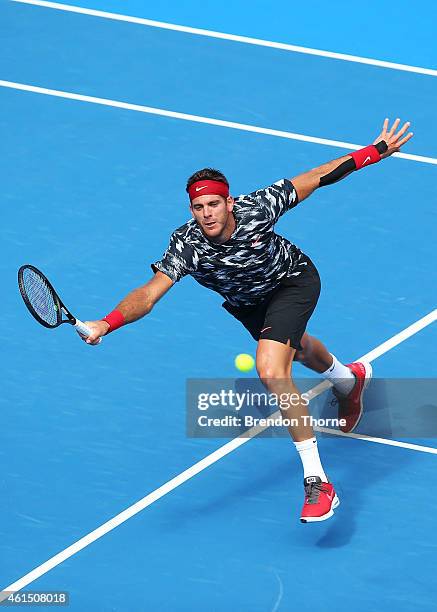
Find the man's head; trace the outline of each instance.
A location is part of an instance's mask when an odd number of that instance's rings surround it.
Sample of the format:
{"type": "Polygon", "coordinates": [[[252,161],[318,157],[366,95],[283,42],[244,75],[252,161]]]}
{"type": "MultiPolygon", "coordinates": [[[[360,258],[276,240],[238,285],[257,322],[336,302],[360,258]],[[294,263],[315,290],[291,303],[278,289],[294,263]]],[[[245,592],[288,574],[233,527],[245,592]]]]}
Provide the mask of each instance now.
{"type": "Polygon", "coordinates": [[[234,200],[229,194],[229,185],[225,176],[217,170],[210,168],[205,168],[196,172],[188,179],[186,189],[190,198],[190,208],[193,215],[205,236],[213,241],[221,242],[228,239],[235,227],[235,221],[232,212],[234,204],[234,200]]]}

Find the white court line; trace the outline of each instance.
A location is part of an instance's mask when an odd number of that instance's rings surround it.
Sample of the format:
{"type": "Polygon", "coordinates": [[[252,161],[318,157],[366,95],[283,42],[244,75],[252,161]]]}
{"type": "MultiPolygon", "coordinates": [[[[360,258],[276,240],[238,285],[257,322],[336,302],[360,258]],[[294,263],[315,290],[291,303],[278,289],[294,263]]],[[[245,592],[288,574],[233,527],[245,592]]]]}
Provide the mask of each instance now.
{"type": "Polygon", "coordinates": [[[41,0],[12,0],[20,3],[33,5],[70,12],[153,27],[213,38],[293,52],[370,65],[385,68],[433,76],[437,76],[437,70],[363,57],[282,43],[249,37],[196,28],[119,14],[41,0]]]}
{"type": "MultiPolygon", "coordinates": [[[[4,592],[15,592],[22,589],[61,563],[114,529],[202,471],[235,450],[266,429],[267,427],[256,426],[245,433],[245,437],[239,437],[235,438],[153,491],[137,502],[106,522],[10,585],[4,588],[0,597],[0,601],[8,596],[4,592]]],[[[371,360],[376,358],[404,341],[437,320],[437,309],[436,309],[360,358],[371,360]]],[[[323,429],[326,433],[389,445],[432,454],[437,454],[437,449],[393,440],[363,436],[356,434],[344,434],[343,432],[323,429]]],[[[331,386],[328,381],[324,381],[309,391],[310,399],[315,398],[331,386]]],[[[279,417],[281,411],[277,410],[271,417],[279,417]]]]}
{"type": "Polygon", "coordinates": [[[317,427],[316,430],[322,433],[345,437],[347,437],[375,443],[398,447],[437,455],[437,448],[430,447],[394,440],[380,438],[374,437],[351,433],[345,433],[339,430],[334,430],[327,428],[317,427]]]}
{"type": "MultiPolygon", "coordinates": [[[[0,80],[1,87],[73,100],[138,112],[216,126],[294,140],[353,150],[360,149],[362,145],[306,135],[245,124],[173,111],[108,99],[57,90],[9,81],[0,80]]],[[[433,158],[419,155],[402,153],[395,153],[394,157],[430,164],[437,165],[437,158],[433,158]]]]}

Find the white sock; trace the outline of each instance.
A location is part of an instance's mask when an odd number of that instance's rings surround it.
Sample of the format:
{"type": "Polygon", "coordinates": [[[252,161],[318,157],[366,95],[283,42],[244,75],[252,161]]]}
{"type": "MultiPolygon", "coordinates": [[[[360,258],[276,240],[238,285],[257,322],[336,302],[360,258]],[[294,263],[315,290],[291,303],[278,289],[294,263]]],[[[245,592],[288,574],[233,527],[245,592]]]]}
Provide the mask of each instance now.
{"type": "Polygon", "coordinates": [[[335,356],[331,354],[333,360],[333,364],[326,371],[322,373],[322,377],[329,379],[340,393],[344,395],[348,395],[352,389],[355,383],[355,377],[351,370],[346,366],[339,362],[335,356]]]}
{"type": "Polygon", "coordinates": [[[323,482],[328,482],[328,479],[324,471],[320,460],[316,438],[312,438],[307,440],[298,442],[294,442],[296,449],[300,456],[303,465],[304,473],[304,478],[311,476],[319,476],[323,482]]]}

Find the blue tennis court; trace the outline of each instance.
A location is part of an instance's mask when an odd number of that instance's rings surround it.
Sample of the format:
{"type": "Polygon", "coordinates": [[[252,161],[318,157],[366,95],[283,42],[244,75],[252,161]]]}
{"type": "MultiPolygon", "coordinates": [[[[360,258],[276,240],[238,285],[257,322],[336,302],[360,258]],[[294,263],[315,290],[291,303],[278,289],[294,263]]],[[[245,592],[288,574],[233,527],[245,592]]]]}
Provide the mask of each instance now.
{"type": "MultiPolygon", "coordinates": [[[[1,328],[3,385],[0,455],[2,467],[1,589],[68,592],[73,611],[204,610],[260,611],[393,608],[401,612],[434,610],[437,594],[434,566],[437,543],[432,492],[437,483],[437,442],[430,437],[374,442],[355,436],[324,435],[318,440],[324,461],[337,486],[342,503],[332,520],[303,526],[298,519],[303,497],[300,461],[289,438],[254,439],[223,451],[224,439],[188,439],[185,429],[185,386],[188,378],[235,378],[234,356],[256,351],[250,335],[221,308],[222,298],[187,278],[171,290],[147,318],[106,338],[101,347],[91,348],[79,341],[68,326],[49,333],[27,315],[16,286],[16,270],[30,262],[47,273],[66,303],[83,321],[103,317],[125,294],[151,277],[150,264],[162,255],[172,231],[190,217],[184,184],[188,175],[205,165],[220,168],[230,179],[234,194],[246,193],[345,154],[348,143],[365,146],[378,135],[384,117],[410,119],[414,135],[404,154],[321,191],[281,218],[276,228],[310,255],[321,273],[323,290],[309,329],[343,360],[352,360],[383,347],[373,361],[375,377],[436,378],[435,354],[437,335],[435,240],[437,47],[425,49],[418,43],[431,37],[435,6],[426,1],[406,33],[402,13],[407,3],[387,3],[387,9],[371,7],[358,26],[339,1],[340,20],[323,6],[313,20],[308,10],[281,2],[268,15],[262,3],[239,2],[231,8],[192,0],[180,5],[90,0],[71,7],[41,2],[5,2],[0,5],[0,106],[2,177],[2,271],[5,325],[1,328]],[[216,36],[215,31],[402,64],[389,66],[216,36]],[[392,29],[399,34],[388,48],[383,39],[392,29]],[[401,333],[391,347],[383,343],[401,333]],[[180,25],[211,32],[185,31],[180,25]],[[83,540],[104,524],[102,532],[83,540]]],[[[309,372],[297,364],[296,375],[308,378],[309,372]]]]}

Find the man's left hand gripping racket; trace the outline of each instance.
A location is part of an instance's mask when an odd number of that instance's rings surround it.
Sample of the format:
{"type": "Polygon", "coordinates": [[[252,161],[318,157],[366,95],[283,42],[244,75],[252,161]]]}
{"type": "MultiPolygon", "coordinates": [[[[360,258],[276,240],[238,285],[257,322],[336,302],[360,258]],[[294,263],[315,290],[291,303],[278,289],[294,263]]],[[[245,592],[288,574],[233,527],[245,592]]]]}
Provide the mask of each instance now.
{"type": "Polygon", "coordinates": [[[19,289],[26,306],[31,314],[39,323],[48,328],[55,328],[64,323],[68,323],[74,326],[77,332],[83,336],[88,337],[91,333],[90,328],[73,316],[60,299],[53,287],[44,274],[32,265],[25,265],[20,267],[18,274],[18,281],[19,289]],[[62,313],[68,318],[62,319],[62,313]]]}

